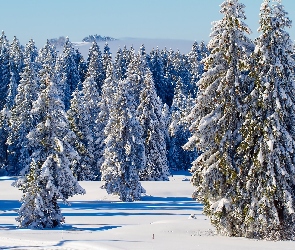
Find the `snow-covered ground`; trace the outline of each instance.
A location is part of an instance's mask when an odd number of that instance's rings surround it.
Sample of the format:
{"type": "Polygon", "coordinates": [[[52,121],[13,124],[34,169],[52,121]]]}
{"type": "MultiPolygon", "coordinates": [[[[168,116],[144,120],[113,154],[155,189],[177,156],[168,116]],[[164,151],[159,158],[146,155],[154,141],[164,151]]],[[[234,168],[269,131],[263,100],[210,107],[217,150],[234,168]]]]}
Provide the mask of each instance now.
{"type": "MultiPolygon", "coordinates": [[[[112,53],[114,57],[118,49],[119,48],[123,49],[125,45],[129,50],[132,45],[135,51],[139,51],[142,44],[144,44],[148,54],[154,47],[155,50],[158,46],[160,50],[165,49],[163,48],[172,49],[175,51],[179,50],[180,52],[185,54],[190,52],[193,45],[194,41],[185,40],[165,39],[150,39],[128,38],[123,38],[118,40],[113,41],[109,41],[108,44],[110,48],[111,53],[112,53]]],[[[92,43],[82,42],[73,42],[74,47],[79,50],[85,59],[87,59],[90,47],[92,43]]],[[[102,52],[106,42],[98,42],[99,47],[102,52]]],[[[63,50],[60,47],[56,49],[60,52],[63,50]]]]}
{"type": "Polygon", "coordinates": [[[70,207],[62,205],[62,211],[67,223],[61,228],[50,230],[40,230],[18,229],[15,220],[20,203],[18,201],[22,193],[10,185],[14,181],[8,178],[0,178],[0,249],[132,249],[162,249],[177,250],[182,249],[191,250],[195,249],[200,250],[204,249],[209,250],[237,249],[242,250],[265,249],[284,250],[295,249],[295,242],[277,242],[250,240],[243,238],[231,238],[217,236],[206,217],[202,213],[202,206],[190,198],[193,188],[188,180],[190,176],[183,174],[170,177],[170,182],[142,182],[143,187],[147,190],[147,195],[142,197],[142,201],[130,203],[121,202],[114,196],[107,195],[105,190],[100,189],[102,182],[80,182],[88,193],[83,196],[76,196],[72,198],[70,207]]]}

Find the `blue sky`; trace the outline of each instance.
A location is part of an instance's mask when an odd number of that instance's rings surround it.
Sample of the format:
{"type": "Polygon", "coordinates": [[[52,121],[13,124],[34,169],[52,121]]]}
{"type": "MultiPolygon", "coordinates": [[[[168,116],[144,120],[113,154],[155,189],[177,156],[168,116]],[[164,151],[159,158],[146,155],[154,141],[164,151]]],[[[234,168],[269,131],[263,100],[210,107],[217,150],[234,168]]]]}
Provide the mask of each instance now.
{"type": "MultiPolygon", "coordinates": [[[[1,0],[0,29],[4,30],[10,41],[15,34],[24,45],[31,37],[35,40],[38,46],[43,45],[47,38],[54,38],[62,35],[69,36],[71,41],[80,41],[86,36],[92,34],[98,34],[120,38],[124,37],[143,38],[180,39],[189,40],[203,40],[208,41],[211,27],[211,22],[221,18],[219,11],[222,0],[1,0]]],[[[257,32],[259,16],[259,10],[262,0],[241,0],[246,6],[247,23],[253,32],[252,38],[257,37],[257,32]]],[[[283,0],[282,2],[289,13],[289,17],[295,22],[295,0],[283,0]]],[[[289,30],[292,39],[295,39],[295,28],[289,30]]]]}

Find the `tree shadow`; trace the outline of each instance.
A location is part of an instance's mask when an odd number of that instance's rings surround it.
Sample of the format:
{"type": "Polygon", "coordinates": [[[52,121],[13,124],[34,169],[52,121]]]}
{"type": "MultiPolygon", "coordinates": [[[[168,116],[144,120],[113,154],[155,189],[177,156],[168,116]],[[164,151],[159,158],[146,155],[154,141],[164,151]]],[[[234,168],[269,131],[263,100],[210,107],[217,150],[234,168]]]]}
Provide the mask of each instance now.
{"type": "Polygon", "coordinates": [[[70,224],[65,224],[58,230],[73,231],[105,231],[113,229],[122,227],[122,225],[116,225],[104,224],[75,224],[75,226],[69,225],[70,224]],[[89,227],[90,226],[88,225],[92,225],[94,227],[89,227]],[[87,227],[84,226],[89,226],[87,227]],[[78,226],[80,225],[80,227],[78,226]]]}

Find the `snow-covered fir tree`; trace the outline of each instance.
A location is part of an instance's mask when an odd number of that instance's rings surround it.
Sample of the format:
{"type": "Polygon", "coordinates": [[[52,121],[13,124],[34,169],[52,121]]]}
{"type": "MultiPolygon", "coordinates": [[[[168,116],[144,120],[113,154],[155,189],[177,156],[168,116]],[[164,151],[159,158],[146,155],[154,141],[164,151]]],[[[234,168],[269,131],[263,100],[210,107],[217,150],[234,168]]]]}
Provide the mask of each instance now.
{"type": "Polygon", "coordinates": [[[157,96],[151,72],[147,72],[145,76],[143,89],[140,95],[140,104],[137,110],[137,115],[140,123],[143,129],[143,136],[145,151],[146,166],[140,173],[140,180],[147,181],[168,181],[169,171],[167,159],[166,144],[166,130],[163,118],[162,109],[163,103],[162,105],[161,99],[157,96]]]}
{"type": "Polygon", "coordinates": [[[77,68],[80,78],[80,82],[84,82],[85,79],[87,74],[87,61],[86,63],[82,55],[78,49],[76,49],[75,52],[75,60],[77,68]]]}
{"type": "Polygon", "coordinates": [[[192,161],[196,159],[198,155],[197,149],[193,149],[190,151],[185,151],[182,147],[187,141],[191,134],[189,130],[189,125],[186,118],[191,111],[195,103],[195,99],[191,96],[190,92],[191,86],[183,84],[182,78],[180,76],[176,84],[174,97],[173,102],[171,108],[171,116],[170,120],[169,129],[170,140],[168,157],[169,161],[169,165],[170,169],[174,171],[181,170],[188,170],[191,166],[192,161]]]}
{"type": "Polygon", "coordinates": [[[56,83],[48,76],[47,87],[40,93],[38,98],[33,105],[32,114],[40,117],[40,121],[34,129],[32,129],[28,135],[29,143],[32,150],[31,163],[27,166],[28,170],[26,175],[18,179],[14,184],[17,187],[24,193],[21,200],[22,205],[18,212],[19,216],[16,218],[21,228],[32,228],[36,229],[51,228],[59,226],[64,222],[64,218],[61,213],[57,200],[60,199],[67,204],[67,199],[76,194],[84,194],[85,190],[79,185],[70,168],[73,158],[78,157],[77,152],[71,147],[69,142],[74,139],[75,135],[69,128],[68,119],[67,121],[64,105],[60,98],[56,83]]]}
{"type": "Polygon", "coordinates": [[[202,61],[204,54],[201,50],[201,49],[198,43],[196,41],[193,45],[191,50],[186,57],[187,57],[187,67],[190,74],[190,83],[192,87],[193,89],[194,87],[195,96],[197,93],[197,83],[200,79],[202,75],[204,72],[204,66],[202,62],[202,61]]]}
{"type": "MultiPolygon", "coordinates": [[[[182,89],[186,91],[185,95],[189,95],[194,98],[196,97],[197,92],[197,88],[196,84],[195,79],[192,78],[191,71],[194,75],[193,69],[192,71],[191,68],[192,65],[188,56],[181,54],[179,50],[174,54],[173,63],[174,75],[175,87],[176,87],[178,80],[181,78],[182,83],[183,87],[182,89]]],[[[175,88],[174,89],[174,95],[175,93],[175,88]]]]}
{"type": "Polygon", "coordinates": [[[161,55],[163,64],[164,76],[166,89],[166,103],[170,108],[171,106],[173,101],[174,91],[174,87],[175,89],[177,79],[175,77],[175,71],[173,63],[174,57],[174,51],[172,50],[168,51],[165,47],[165,49],[161,51],[161,55]]]}
{"type": "Polygon", "coordinates": [[[36,48],[33,41],[30,41],[27,45],[25,51],[24,69],[21,75],[21,79],[17,89],[17,94],[15,98],[14,105],[11,110],[10,114],[11,113],[9,121],[9,136],[7,141],[8,147],[8,173],[11,175],[18,175],[23,168],[23,167],[27,165],[30,158],[27,135],[36,124],[35,121],[37,117],[33,118],[31,114],[32,104],[37,98],[37,96],[39,89],[39,85],[37,77],[35,62],[36,56],[36,48]]]}
{"type": "Polygon", "coordinates": [[[9,52],[10,68],[11,73],[14,75],[14,79],[17,85],[19,84],[20,79],[20,75],[22,71],[24,64],[23,52],[23,48],[20,44],[18,39],[15,36],[10,46],[9,52]]]}
{"type": "Polygon", "coordinates": [[[51,70],[55,67],[57,58],[57,54],[55,46],[50,43],[48,39],[44,47],[40,49],[36,62],[37,72],[40,83],[40,88],[42,89],[46,88],[46,83],[48,76],[48,74],[51,74],[51,77],[55,77],[57,75],[52,73],[54,72],[51,70]]]}
{"type": "Polygon", "coordinates": [[[127,57],[128,53],[126,46],[125,46],[123,51],[120,47],[118,50],[116,54],[116,56],[114,62],[114,67],[115,71],[117,74],[117,79],[122,80],[126,79],[127,75],[126,75],[129,62],[127,57]]]}
{"type": "Polygon", "coordinates": [[[76,54],[72,44],[69,39],[70,38],[66,38],[66,42],[62,53],[59,58],[57,66],[57,69],[58,75],[61,80],[61,85],[63,85],[63,96],[61,96],[65,104],[66,111],[70,108],[70,101],[72,93],[74,92],[77,87],[81,82],[80,79],[80,75],[78,71],[78,67],[76,63],[76,54]]]}
{"type": "Polygon", "coordinates": [[[127,77],[126,79],[129,83],[131,88],[132,94],[135,99],[136,104],[139,105],[139,97],[144,85],[143,83],[145,74],[149,70],[144,47],[141,47],[140,53],[136,54],[135,54],[133,50],[130,51],[131,55],[131,60],[128,66],[127,73],[126,72],[127,77]]]}
{"type": "Polygon", "coordinates": [[[5,104],[6,104],[6,100],[10,78],[10,69],[9,50],[9,43],[6,37],[4,32],[2,32],[2,34],[0,38],[0,76],[1,74],[0,81],[0,110],[2,110],[3,109],[5,104]]]}
{"type": "Polygon", "coordinates": [[[87,76],[89,77],[91,76],[94,80],[98,89],[97,90],[100,94],[102,90],[102,86],[105,79],[104,78],[103,65],[102,54],[96,42],[93,42],[92,46],[90,47],[89,52],[87,63],[88,68],[87,72],[87,76]]]}
{"type": "MultiPolygon", "coordinates": [[[[15,50],[13,55],[15,55],[16,63],[12,60],[14,59],[10,53],[10,45],[3,31],[0,40],[0,74],[0,135],[0,175],[7,175],[7,162],[8,158],[7,151],[7,140],[9,133],[9,125],[10,109],[14,101],[14,97],[16,93],[17,84],[15,74],[19,73],[18,72],[17,61],[19,51],[15,50]]],[[[13,49],[17,46],[12,46],[13,49]]],[[[16,45],[16,38],[14,45],[16,45]]]]}
{"type": "Polygon", "coordinates": [[[117,91],[119,81],[117,77],[116,69],[112,66],[114,65],[109,65],[110,69],[108,69],[108,72],[112,72],[107,78],[104,82],[102,87],[102,91],[98,105],[99,112],[96,119],[94,129],[94,136],[96,139],[95,144],[94,155],[97,162],[97,168],[99,169],[104,161],[105,141],[107,134],[103,133],[109,120],[111,109],[113,106],[113,102],[117,102],[113,98],[113,97],[117,91]]]}
{"type": "Polygon", "coordinates": [[[128,81],[120,81],[117,89],[113,96],[109,97],[113,99],[110,109],[109,119],[104,131],[106,136],[105,143],[104,161],[101,167],[102,179],[105,182],[104,187],[109,194],[114,194],[119,196],[120,200],[129,202],[131,201],[140,200],[142,191],[144,191],[139,181],[139,171],[145,167],[145,157],[142,126],[139,123],[136,117],[136,103],[128,81]]]}
{"type": "Polygon", "coordinates": [[[108,76],[112,73],[108,70],[112,69],[112,67],[111,65],[113,64],[112,59],[112,52],[111,54],[110,49],[107,42],[104,47],[104,52],[102,56],[103,66],[103,81],[108,78],[108,76]]]}
{"type": "Polygon", "coordinates": [[[199,46],[199,51],[200,49],[201,56],[203,59],[207,57],[208,55],[209,57],[210,52],[207,46],[204,41],[202,41],[199,46]]]}
{"type": "Polygon", "coordinates": [[[239,235],[243,224],[242,211],[240,205],[239,194],[238,175],[240,171],[237,161],[237,154],[236,150],[241,141],[241,136],[239,130],[243,121],[243,117],[241,117],[241,99],[244,95],[241,91],[243,84],[240,77],[245,66],[244,60],[247,58],[250,52],[247,48],[251,48],[252,42],[247,38],[246,33],[250,33],[249,27],[242,21],[245,19],[244,8],[245,6],[237,0],[226,0],[221,5],[221,11],[223,18],[219,21],[213,23],[211,38],[208,47],[211,53],[204,61],[206,71],[198,83],[198,95],[195,106],[192,111],[188,119],[191,125],[190,129],[193,134],[185,146],[185,149],[191,149],[196,148],[203,152],[193,163],[191,170],[192,174],[192,183],[196,188],[193,197],[204,204],[204,214],[210,218],[211,222],[216,228],[218,233],[225,235],[239,235]]]}
{"type": "Polygon", "coordinates": [[[9,127],[8,123],[9,117],[9,111],[4,107],[0,112],[0,175],[6,175],[10,174],[7,171],[7,162],[8,158],[7,151],[7,142],[9,127]]]}
{"type": "Polygon", "coordinates": [[[240,209],[243,217],[243,224],[238,226],[235,235],[253,238],[261,238],[271,240],[295,240],[295,161],[294,157],[295,147],[295,117],[294,112],[295,108],[294,61],[291,56],[293,52],[293,44],[288,33],[285,29],[291,27],[291,22],[280,0],[274,2],[273,6],[269,0],[264,0],[260,10],[260,30],[261,34],[255,42],[256,46],[252,59],[251,71],[250,75],[254,82],[254,88],[245,100],[246,112],[245,121],[242,127],[243,140],[239,148],[239,152],[243,159],[241,163],[240,174],[241,182],[239,199],[243,200],[243,205],[240,209]]]}
{"type": "Polygon", "coordinates": [[[5,107],[9,112],[14,105],[15,99],[17,92],[18,83],[17,80],[18,76],[12,71],[11,70],[11,74],[10,81],[8,87],[6,99],[5,107]]]}
{"type": "MultiPolygon", "coordinates": [[[[167,152],[169,152],[170,146],[170,141],[169,128],[171,121],[171,115],[169,106],[166,104],[164,104],[162,108],[162,116],[164,125],[165,133],[166,148],[167,152]]],[[[169,164],[169,159],[166,160],[168,160],[168,166],[169,164]]],[[[167,157],[168,158],[168,154],[167,157]]]]}
{"type": "Polygon", "coordinates": [[[167,83],[164,76],[164,67],[162,58],[159,49],[157,48],[156,50],[152,50],[150,54],[150,58],[149,67],[153,75],[153,78],[157,93],[157,94],[161,99],[163,103],[167,103],[167,90],[168,88],[166,84],[168,84],[167,83]]]}
{"type": "MultiPolygon", "coordinates": [[[[94,173],[91,168],[91,164],[93,161],[93,155],[88,150],[86,145],[87,141],[85,137],[85,131],[81,131],[83,126],[83,107],[84,109],[83,102],[83,96],[82,92],[78,88],[73,92],[72,96],[70,109],[67,112],[69,122],[71,130],[75,133],[76,137],[74,141],[73,139],[70,143],[73,147],[78,153],[79,157],[74,158],[71,164],[71,169],[75,177],[78,181],[95,180],[94,173]]],[[[88,131],[86,127],[86,133],[88,131]]]]}
{"type": "Polygon", "coordinates": [[[33,39],[31,39],[27,44],[25,48],[23,56],[24,58],[24,68],[27,65],[26,60],[34,63],[35,65],[36,63],[36,61],[38,56],[38,52],[37,48],[33,39]]]}
{"type": "Polygon", "coordinates": [[[71,106],[68,112],[69,121],[72,129],[75,133],[78,139],[74,143],[75,147],[80,155],[80,159],[73,166],[73,171],[78,180],[92,180],[97,178],[100,174],[97,164],[98,160],[95,156],[96,142],[97,142],[96,135],[96,123],[97,117],[99,113],[99,107],[100,97],[98,93],[96,83],[92,77],[88,77],[83,83],[82,89],[81,91],[77,88],[73,95],[71,102],[71,106]]]}

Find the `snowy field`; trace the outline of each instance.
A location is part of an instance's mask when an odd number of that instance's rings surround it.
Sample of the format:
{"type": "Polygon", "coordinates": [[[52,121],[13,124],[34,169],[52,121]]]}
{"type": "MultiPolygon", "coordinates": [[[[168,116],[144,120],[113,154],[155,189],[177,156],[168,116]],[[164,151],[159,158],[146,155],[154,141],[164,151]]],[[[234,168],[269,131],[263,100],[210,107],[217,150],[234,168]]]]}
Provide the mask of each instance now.
{"type": "Polygon", "coordinates": [[[62,205],[62,211],[67,223],[61,228],[50,230],[38,230],[18,229],[15,220],[20,203],[18,201],[21,196],[21,192],[11,186],[12,180],[5,178],[0,179],[0,249],[129,249],[148,249],[175,250],[184,249],[188,250],[215,249],[261,250],[265,249],[284,250],[295,250],[295,242],[275,242],[251,240],[243,238],[230,238],[217,236],[206,217],[202,213],[202,206],[190,198],[193,188],[188,180],[189,176],[184,174],[170,177],[171,182],[142,182],[143,187],[147,190],[147,195],[140,202],[126,203],[121,202],[114,196],[107,195],[105,190],[100,189],[102,182],[80,182],[86,190],[87,194],[83,196],[76,196],[71,199],[71,206],[62,205]],[[195,214],[195,218],[191,218],[191,214],[195,214]]]}

